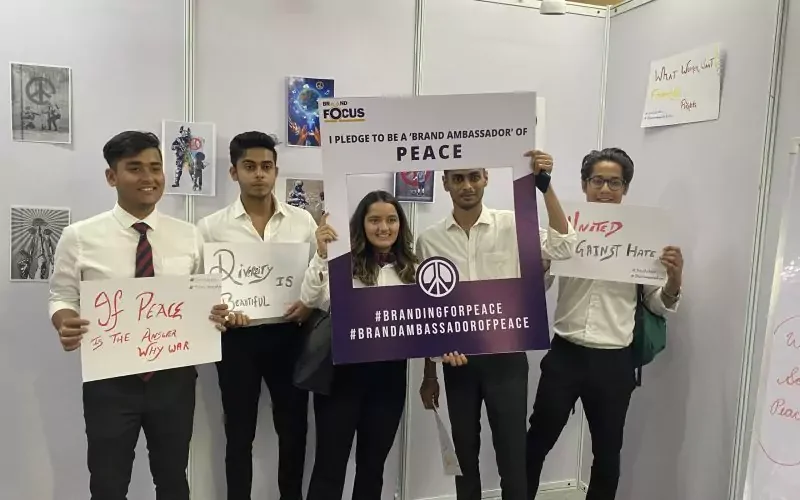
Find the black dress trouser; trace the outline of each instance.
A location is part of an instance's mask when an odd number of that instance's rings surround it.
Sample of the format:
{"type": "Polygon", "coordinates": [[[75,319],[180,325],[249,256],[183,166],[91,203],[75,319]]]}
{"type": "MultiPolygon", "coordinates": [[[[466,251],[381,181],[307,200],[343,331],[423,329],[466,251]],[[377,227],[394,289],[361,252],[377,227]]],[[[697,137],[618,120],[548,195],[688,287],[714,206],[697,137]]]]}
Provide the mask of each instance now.
{"type": "Polygon", "coordinates": [[[405,401],[407,361],[402,360],[334,366],[332,389],[329,396],[314,395],[314,408],[316,431],[316,447],[315,462],[310,482],[307,500],[342,500],[347,464],[355,436],[356,442],[356,469],[352,500],[377,500],[381,498],[385,462],[392,447],[403,413],[405,401]]]}
{"type": "Polygon", "coordinates": [[[126,500],[139,433],[143,430],[146,438],[151,472],[155,486],[156,500],[189,500],[189,488],[186,476],[195,405],[195,389],[197,374],[194,366],[156,372],[147,382],[135,375],[83,383],[83,402],[88,446],[87,455],[90,478],[91,500],[126,500]]]}
{"type": "Polygon", "coordinates": [[[503,500],[525,500],[527,490],[525,470],[525,433],[526,429],[528,377],[528,361],[525,352],[488,355],[470,356],[468,364],[460,367],[444,366],[445,387],[454,447],[463,475],[455,478],[458,500],[479,500],[483,497],[479,468],[481,407],[485,401],[500,480],[503,500]]]}
{"type": "Polygon", "coordinates": [[[596,349],[579,346],[556,335],[551,349],[541,361],[541,375],[527,437],[527,459],[529,492],[528,497],[534,498],[538,489],[543,465],[546,457],[557,441],[577,400],[581,399],[592,439],[593,462],[586,500],[614,500],[620,476],[620,459],[626,415],[635,382],[632,352],[630,348],[618,349],[596,349]]]}
{"type": "Polygon", "coordinates": [[[299,326],[295,322],[254,326],[232,330],[222,336],[222,359],[217,365],[224,415],[224,424],[226,436],[226,458],[227,500],[251,500],[253,470],[252,447],[256,432],[262,379],[270,392],[274,426],[278,439],[279,454],[278,481],[281,500],[301,500],[308,420],[308,393],[296,388],[293,383],[294,366],[303,348],[304,338],[299,326]]]}

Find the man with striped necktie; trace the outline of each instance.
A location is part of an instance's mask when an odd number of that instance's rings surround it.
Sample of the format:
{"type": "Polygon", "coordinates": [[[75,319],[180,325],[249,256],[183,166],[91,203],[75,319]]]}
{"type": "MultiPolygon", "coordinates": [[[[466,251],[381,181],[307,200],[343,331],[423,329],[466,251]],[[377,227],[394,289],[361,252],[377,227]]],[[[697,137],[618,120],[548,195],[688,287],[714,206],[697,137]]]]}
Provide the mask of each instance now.
{"type": "MultiPolygon", "coordinates": [[[[77,350],[90,322],[80,318],[80,281],[85,280],[191,274],[202,273],[202,237],[194,225],[156,212],[156,204],[162,196],[165,181],[159,139],[152,133],[128,131],[117,135],[106,144],[102,152],[109,166],[105,172],[107,183],[117,189],[117,203],[112,210],[71,225],[64,230],[55,253],[54,273],[51,279],[49,306],[52,322],[66,351],[77,350]]],[[[193,366],[83,383],[83,401],[88,447],[87,460],[90,473],[91,500],[125,500],[131,476],[135,447],[142,429],[147,440],[151,470],[158,500],[190,500],[186,474],[195,403],[196,370],[193,366]]],[[[209,318],[222,331],[243,318],[228,314],[227,305],[217,305],[211,310],[209,318]]]]}

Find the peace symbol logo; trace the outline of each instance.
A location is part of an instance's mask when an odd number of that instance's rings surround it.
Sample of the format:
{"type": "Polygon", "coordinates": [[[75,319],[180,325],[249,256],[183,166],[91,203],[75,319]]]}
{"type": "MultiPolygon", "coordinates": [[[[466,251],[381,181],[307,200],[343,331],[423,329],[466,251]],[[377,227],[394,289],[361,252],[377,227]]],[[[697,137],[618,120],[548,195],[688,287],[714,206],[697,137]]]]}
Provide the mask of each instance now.
{"type": "Polygon", "coordinates": [[[32,77],[28,82],[25,89],[26,94],[29,100],[38,105],[42,105],[48,103],[50,99],[56,92],[55,85],[47,78],[38,76],[36,77],[32,77]]]}
{"type": "Polygon", "coordinates": [[[440,298],[445,296],[452,292],[458,282],[459,278],[457,269],[451,261],[441,257],[430,257],[421,263],[417,270],[416,279],[418,286],[428,295],[435,298],[440,298]]]}
{"type": "Polygon", "coordinates": [[[318,90],[322,90],[324,87],[324,83],[321,81],[317,81],[315,86],[318,90]]]}
{"type": "Polygon", "coordinates": [[[202,149],[203,145],[204,142],[202,138],[196,137],[194,137],[190,139],[189,148],[193,151],[198,151],[198,150],[202,149]]]}

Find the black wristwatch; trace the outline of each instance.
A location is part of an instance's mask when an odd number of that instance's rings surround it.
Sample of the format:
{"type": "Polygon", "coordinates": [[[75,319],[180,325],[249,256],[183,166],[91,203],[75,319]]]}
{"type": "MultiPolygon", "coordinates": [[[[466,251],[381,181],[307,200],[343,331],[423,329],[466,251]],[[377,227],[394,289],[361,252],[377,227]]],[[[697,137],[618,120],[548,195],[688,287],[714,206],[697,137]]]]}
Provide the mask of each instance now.
{"type": "Polygon", "coordinates": [[[536,188],[544,194],[548,191],[550,185],[551,179],[551,175],[547,172],[541,172],[535,176],[535,182],[536,188]]]}

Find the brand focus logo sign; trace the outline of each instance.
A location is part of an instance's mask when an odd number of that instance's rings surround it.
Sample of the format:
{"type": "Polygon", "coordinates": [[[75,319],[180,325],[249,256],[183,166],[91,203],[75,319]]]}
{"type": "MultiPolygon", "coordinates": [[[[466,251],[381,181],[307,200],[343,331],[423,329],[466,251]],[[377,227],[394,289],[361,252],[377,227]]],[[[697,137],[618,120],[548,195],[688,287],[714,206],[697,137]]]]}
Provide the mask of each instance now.
{"type": "Polygon", "coordinates": [[[452,292],[459,280],[458,272],[456,266],[450,261],[441,257],[431,257],[422,262],[417,270],[416,279],[418,286],[428,295],[435,298],[440,298],[446,296],[452,292]]]}

